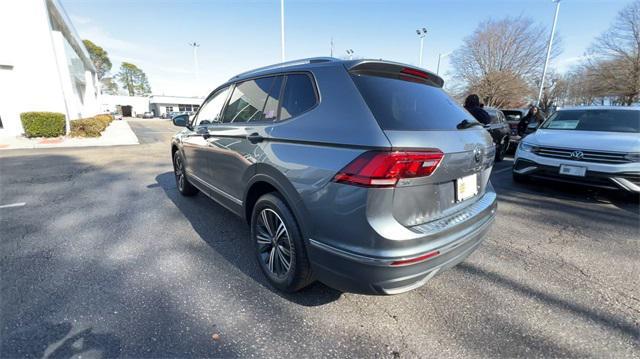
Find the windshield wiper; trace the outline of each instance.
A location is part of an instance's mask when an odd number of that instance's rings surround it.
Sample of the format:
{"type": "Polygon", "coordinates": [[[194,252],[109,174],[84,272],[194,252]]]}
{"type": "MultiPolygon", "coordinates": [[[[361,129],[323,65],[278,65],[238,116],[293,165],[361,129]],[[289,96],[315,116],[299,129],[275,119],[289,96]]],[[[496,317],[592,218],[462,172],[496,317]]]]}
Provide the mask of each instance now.
{"type": "Polygon", "coordinates": [[[481,123],[473,121],[469,121],[465,119],[463,121],[456,125],[457,129],[466,129],[475,126],[479,126],[483,127],[483,125],[481,123]]]}

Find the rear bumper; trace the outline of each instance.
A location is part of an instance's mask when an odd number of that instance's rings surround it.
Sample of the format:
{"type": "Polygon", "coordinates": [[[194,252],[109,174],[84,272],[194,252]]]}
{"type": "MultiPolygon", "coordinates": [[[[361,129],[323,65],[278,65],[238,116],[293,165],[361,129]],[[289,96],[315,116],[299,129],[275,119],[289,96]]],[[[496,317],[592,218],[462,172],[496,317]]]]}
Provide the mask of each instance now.
{"type": "Polygon", "coordinates": [[[429,247],[419,246],[420,250],[413,253],[406,253],[401,257],[392,257],[376,256],[348,251],[311,239],[308,250],[314,273],[317,279],[330,286],[340,290],[357,293],[386,295],[403,293],[421,286],[436,274],[459,263],[469,256],[480,244],[494,219],[497,207],[495,191],[488,191],[477,202],[461,211],[448,217],[412,228],[412,230],[424,234],[416,242],[424,243],[425,239],[434,238],[429,247]],[[417,257],[438,250],[438,255],[421,262],[400,266],[393,266],[393,262],[417,257]]]}
{"type": "Polygon", "coordinates": [[[518,150],[516,156],[513,168],[513,172],[518,175],[575,184],[607,189],[624,190],[635,193],[640,193],[640,165],[631,163],[619,165],[609,164],[593,164],[582,161],[574,161],[538,156],[531,153],[518,150]],[[566,164],[584,167],[587,169],[584,177],[569,176],[560,174],[559,169],[561,164],[566,164]]]}

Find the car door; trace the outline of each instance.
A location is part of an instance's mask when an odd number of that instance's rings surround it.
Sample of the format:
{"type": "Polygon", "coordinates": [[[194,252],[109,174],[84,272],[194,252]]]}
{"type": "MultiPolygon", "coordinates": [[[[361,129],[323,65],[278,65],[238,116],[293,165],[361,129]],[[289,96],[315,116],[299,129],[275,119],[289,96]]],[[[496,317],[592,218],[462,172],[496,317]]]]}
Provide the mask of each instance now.
{"type": "Polygon", "coordinates": [[[214,184],[222,196],[240,205],[244,194],[245,181],[250,177],[250,171],[255,171],[253,166],[260,151],[259,147],[263,139],[267,137],[266,128],[274,123],[277,119],[279,98],[283,81],[283,76],[268,76],[236,83],[227,104],[222,112],[221,123],[210,127],[208,141],[210,149],[208,153],[214,184]]]}
{"type": "Polygon", "coordinates": [[[185,157],[185,167],[188,175],[191,179],[195,179],[195,185],[200,187],[204,184],[209,184],[213,181],[211,168],[208,164],[208,152],[210,151],[209,132],[210,127],[220,122],[221,111],[230,91],[228,86],[217,91],[207,98],[194,118],[191,123],[191,129],[187,135],[182,138],[182,144],[185,157]]]}

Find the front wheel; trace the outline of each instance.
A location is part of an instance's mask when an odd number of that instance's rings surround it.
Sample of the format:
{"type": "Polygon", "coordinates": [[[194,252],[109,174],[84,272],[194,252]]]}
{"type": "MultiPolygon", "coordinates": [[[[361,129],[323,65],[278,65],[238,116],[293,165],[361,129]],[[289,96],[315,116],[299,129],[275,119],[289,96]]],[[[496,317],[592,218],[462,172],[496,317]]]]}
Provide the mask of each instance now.
{"type": "Polygon", "coordinates": [[[273,287],[286,292],[294,292],[303,288],[312,282],[311,271],[301,234],[294,216],[280,196],[270,192],[260,197],[253,208],[251,224],[251,234],[255,247],[256,256],[260,267],[265,276],[273,287]]]}

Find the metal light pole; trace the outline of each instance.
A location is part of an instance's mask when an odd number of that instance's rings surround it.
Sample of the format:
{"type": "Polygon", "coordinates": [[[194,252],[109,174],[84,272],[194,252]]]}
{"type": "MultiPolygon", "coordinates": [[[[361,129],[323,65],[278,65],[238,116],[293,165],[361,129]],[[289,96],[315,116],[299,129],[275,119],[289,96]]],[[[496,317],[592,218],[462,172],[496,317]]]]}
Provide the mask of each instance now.
{"type": "Polygon", "coordinates": [[[348,54],[349,58],[349,60],[352,60],[354,52],[352,49],[347,49],[346,52],[348,54]]]}
{"type": "Polygon", "coordinates": [[[283,63],[285,60],[285,37],[284,16],[284,0],[281,0],[280,4],[281,6],[280,12],[281,22],[281,59],[283,63]]]}
{"type": "Polygon", "coordinates": [[[549,40],[548,46],[547,53],[543,69],[542,79],[541,80],[539,92],[537,104],[540,105],[544,87],[547,68],[551,53],[552,49],[552,45],[554,37],[559,11],[560,4],[560,0],[551,0],[556,3],[556,7],[555,12],[552,29],[549,40]]]}
{"type": "Polygon", "coordinates": [[[437,68],[436,75],[439,75],[439,71],[440,67],[441,59],[442,58],[449,56],[451,53],[452,52],[448,52],[446,53],[439,53],[438,58],[437,68]]]}
{"type": "Polygon", "coordinates": [[[427,33],[427,29],[423,27],[422,29],[417,29],[416,32],[420,39],[420,43],[419,62],[419,66],[422,66],[423,58],[423,51],[424,39],[427,33]]]}
{"type": "Polygon", "coordinates": [[[330,57],[333,57],[334,47],[333,37],[331,37],[330,46],[330,57]]]}
{"type": "Polygon", "coordinates": [[[200,44],[193,42],[194,43],[189,43],[189,46],[193,47],[194,67],[194,72],[196,79],[199,77],[199,70],[197,56],[197,50],[200,46],[200,44]]]}

